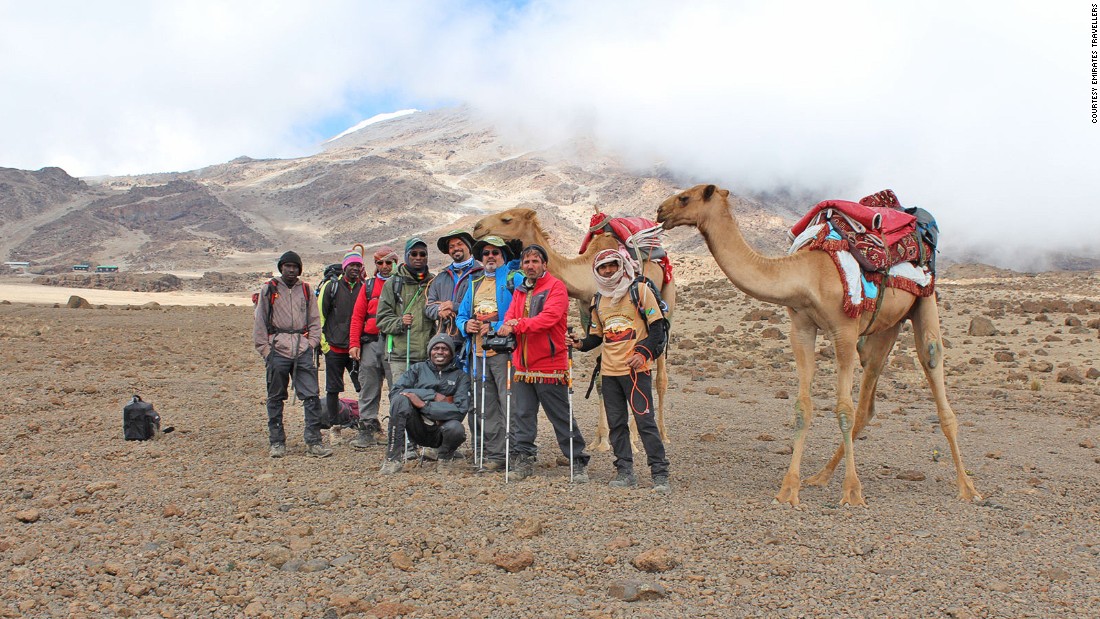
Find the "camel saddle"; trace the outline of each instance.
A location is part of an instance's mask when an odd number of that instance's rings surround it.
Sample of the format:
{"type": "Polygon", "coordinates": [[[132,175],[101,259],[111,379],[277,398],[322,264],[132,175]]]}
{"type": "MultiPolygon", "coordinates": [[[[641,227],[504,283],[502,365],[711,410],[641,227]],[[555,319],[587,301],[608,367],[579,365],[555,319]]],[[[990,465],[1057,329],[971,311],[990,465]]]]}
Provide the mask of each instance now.
{"type": "Polygon", "coordinates": [[[578,253],[583,254],[594,237],[600,234],[609,234],[618,241],[636,262],[651,261],[659,263],[664,271],[664,283],[672,281],[672,267],[660,238],[662,230],[656,222],[642,217],[624,217],[612,218],[604,213],[597,213],[590,219],[590,226],[578,253]]]}
{"type": "Polygon", "coordinates": [[[812,225],[827,223],[830,230],[848,243],[850,252],[863,269],[870,272],[884,272],[892,266],[904,262],[923,264],[928,262],[931,252],[917,235],[916,217],[902,209],[893,191],[884,190],[855,202],[836,200],[823,201],[816,205],[790,229],[789,235],[792,240],[812,225]]]}

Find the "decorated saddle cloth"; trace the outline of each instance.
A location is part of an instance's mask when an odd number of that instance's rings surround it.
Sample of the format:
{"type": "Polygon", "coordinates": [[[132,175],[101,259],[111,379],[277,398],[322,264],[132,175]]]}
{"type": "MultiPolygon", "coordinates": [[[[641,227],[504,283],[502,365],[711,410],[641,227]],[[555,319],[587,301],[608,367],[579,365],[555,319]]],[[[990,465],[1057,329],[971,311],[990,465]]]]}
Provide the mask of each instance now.
{"type": "Polygon", "coordinates": [[[831,200],[820,203],[791,229],[793,240],[789,254],[803,249],[826,251],[838,269],[845,289],[844,310],[848,316],[857,317],[864,311],[874,311],[884,287],[898,288],[920,297],[929,296],[934,292],[934,271],[929,265],[935,250],[924,237],[917,232],[916,217],[891,206],[865,206],[866,203],[898,203],[892,191],[888,190],[866,197],[859,203],[831,200]]]}
{"type": "Polygon", "coordinates": [[[672,267],[662,243],[663,230],[656,222],[642,217],[612,218],[604,213],[597,213],[590,219],[590,226],[578,253],[583,254],[594,237],[600,234],[610,234],[622,244],[636,262],[653,261],[661,265],[664,275],[664,284],[673,280],[672,267]]]}

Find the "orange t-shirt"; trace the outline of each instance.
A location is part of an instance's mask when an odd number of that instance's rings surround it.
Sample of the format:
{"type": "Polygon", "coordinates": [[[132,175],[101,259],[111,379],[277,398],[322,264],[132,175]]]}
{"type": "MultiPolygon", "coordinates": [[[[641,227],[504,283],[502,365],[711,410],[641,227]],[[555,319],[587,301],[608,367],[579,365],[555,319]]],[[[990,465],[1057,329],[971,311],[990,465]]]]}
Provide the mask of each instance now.
{"type": "MultiPolygon", "coordinates": [[[[592,323],[588,333],[601,336],[603,340],[601,368],[600,372],[606,376],[620,376],[629,375],[631,371],[626,362],[633,356],[637,342],[648,336],[648,325],[654,321],[663,318],[663,314],[654,297],[645,286],[639,286],[640,300],[645,317],[641,316],[629,293],[623,295],[617,302],[602,296],[599,303],[592,311],[592,323]]],[[[651,369],[652,362],[648,361],[639,371],[647,371],[651,369]]]]}

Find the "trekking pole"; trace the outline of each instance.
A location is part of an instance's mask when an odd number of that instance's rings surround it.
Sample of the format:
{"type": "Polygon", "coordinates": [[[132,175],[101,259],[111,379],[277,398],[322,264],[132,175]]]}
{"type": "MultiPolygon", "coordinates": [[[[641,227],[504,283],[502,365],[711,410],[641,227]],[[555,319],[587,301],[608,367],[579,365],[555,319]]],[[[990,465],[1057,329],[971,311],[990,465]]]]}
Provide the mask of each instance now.
{"type": "Polygon", "coordinates": [[[485,428],[485,392],[487,377],[487,361],[486,352],[483,348],[482,353],[481,393],[481,397],[480,401],[481,405],[479,426],[480,432],[480,437],[479,444],[480,448],[479,457],[479,467],[484,467],[485,428]]]}
{"type": "Polygon", "coordinates": [[[570,482],[573,483],[574,473],[574,429],[573,406],[573,351],[571,329],[568,334],[570,341],[567,346],[568,350],[568,368],[567,385],[569,417],[569,452],[570,482]]]}
{"type": "Polygon", "coordinates": [[[512,381],[511,360],[510,355],[507,362],[506,395],[506,442],[505,465],[505,479],[506,485],[509,481],[510,459],[510,421],[511,399],[511,385],[512,381]]]}
{"type": "Polygon", "coordinates": [[[477,434],[478,424],[477,411],[478,397],[476,385],[477,385],[477,376],[476,353],[472,346],[469,353],[470,367],[471,387],[473,407],[471,425],[472,462],[477,464],[477,434]]]}
{"type": "MultiPolygon", "coordinates": [[[[410,337],[411,325],[405,325],[406,347],[406,354],[405,359],[406,363],[403,372],[408,371],[410,363],[410,356],[411,352],[410,343],[410,337]]],[[[406,430],[404,437],[404,452],[402,455],[402,462],[404,462],[408,454],[410,445],[409,444],[408,431],[406,430]]]]}

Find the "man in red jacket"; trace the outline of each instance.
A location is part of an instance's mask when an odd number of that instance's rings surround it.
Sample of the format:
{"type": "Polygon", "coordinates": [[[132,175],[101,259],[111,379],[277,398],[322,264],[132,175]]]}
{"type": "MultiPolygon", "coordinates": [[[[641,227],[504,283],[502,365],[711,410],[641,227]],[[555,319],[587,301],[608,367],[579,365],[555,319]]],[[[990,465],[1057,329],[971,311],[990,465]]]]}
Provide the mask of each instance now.
{"type": "Polygon", "coordinates": [[[516,479],[522,480],[533,473],[537,453],[536,440],[538,408],[541,404],[555,432],[560,449],[564,455],[573,457],[574,483],[587,483],[589,479],[586,470],[590,457],[585,451],[586,444],[575,421],[570,425],[568,394],[569,368],[566,329],[569,301],[565,284],[547,272],[548,253],[540,245],[530,245],[521,252],[521,268],[526,276],[516,291],[498,335],[516,334],[516,346],[512,359],[515,370],[512,390],[516,405],[512,422],[511,457],[516,479]]]}
{"type": "Polygon", "coordinates": [[[382,288],[397,266],[398,258],[395,250],[388,246],[384,246],[374,253],[375,274],[364,282],[356,301],[351,318],[349,340],[352,344],[348,355],[360,362],[359,377],[360,382],[359,403],[360,420],[357,437],[350,442],[351,447],[362,449],[378,444],[381,428],[378,418],[382,381],[392,386],[393,380],[390,367],[385,354],[385,338],[381,337],[376,322],[377,307],[382,288]]]}

